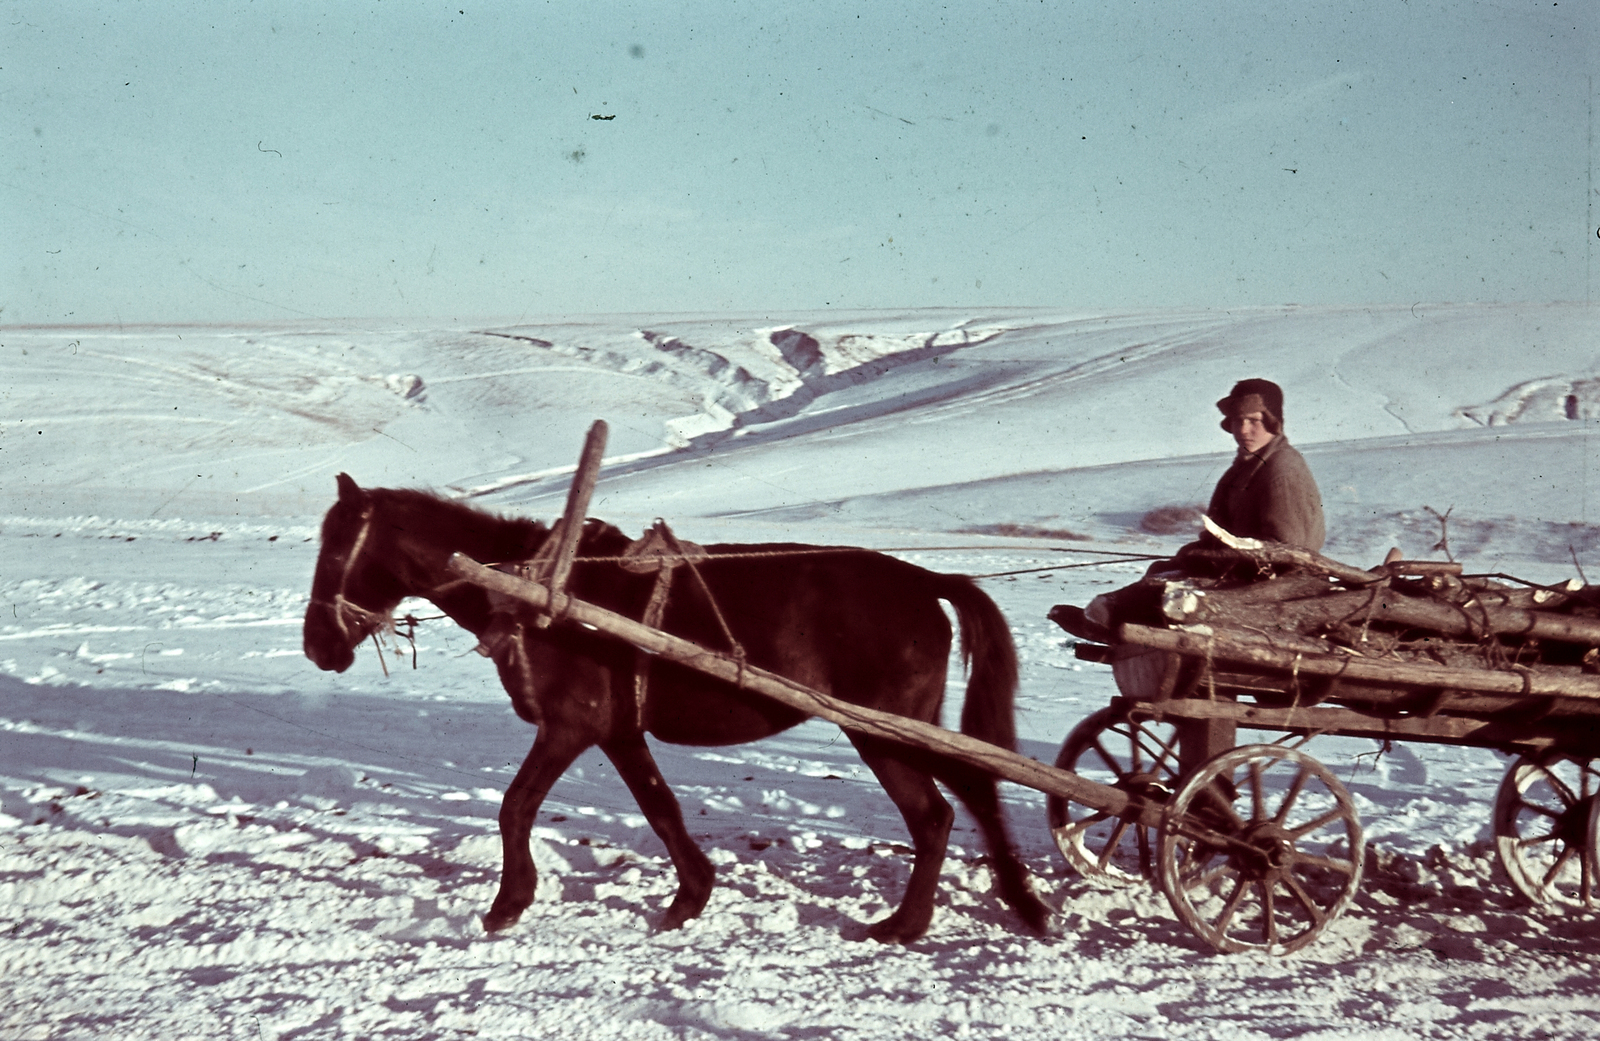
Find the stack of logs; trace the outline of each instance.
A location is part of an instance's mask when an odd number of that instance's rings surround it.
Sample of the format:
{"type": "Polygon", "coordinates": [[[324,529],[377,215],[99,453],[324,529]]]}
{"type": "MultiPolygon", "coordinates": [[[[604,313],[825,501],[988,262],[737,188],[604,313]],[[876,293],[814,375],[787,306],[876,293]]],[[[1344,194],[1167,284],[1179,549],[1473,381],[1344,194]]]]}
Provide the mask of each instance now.
{"type": "Polygon", "coordinates": [[[1160,618],[1124,619],[1107,641],[1204,658],[1222,668],[1293,675],[1329,689],[1335,684],[1432,690],[1494,699],[1580,699],[1583,704],[1567,703],[1581,714],[1600,713],[1600,591],[1575,580],[1558,587],[1545,587],[1503,578],[1463,576],[1459,564],[1391,560],[1368,572],[1304,551],[1256,544],[1234,551],[1264,568],[1286,569],[1276,577],[1229,588],[1199,580],[1145,579],[1160,586],[1160,618]]]}

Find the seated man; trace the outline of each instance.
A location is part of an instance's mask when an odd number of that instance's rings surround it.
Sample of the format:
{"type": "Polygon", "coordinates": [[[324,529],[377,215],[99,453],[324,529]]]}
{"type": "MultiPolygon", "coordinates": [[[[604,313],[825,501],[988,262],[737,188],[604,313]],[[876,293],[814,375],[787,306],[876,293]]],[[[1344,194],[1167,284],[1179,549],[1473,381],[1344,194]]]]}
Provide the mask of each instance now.
{"type": "Polygon", "coordinates": [[[1283,392],[1277,384],[1264,379],[1248,379],[1237,382],[1228,396],[1216,402],[1224,416],[1221,427],[1231,433],[1239,448],[1235,461],[1216,486],[1207,512],[1212,520],[1232,534],[1320,552],[1325,540],[1325,527],[1319,490],[1302,455],[1290,445],[1283,431],[1283,392]]]}
{"type": "MultiPolygon", "coordinates": [[[[1224,417],[1221,425],[1238,444],[1238,456],[1216,485],[1207,512],[1210,519],[1230,534],[1320,552],[1326,538],[1320,492],[1301,454],[1289,444],[1283,432],[1283,390],[1266,379],[1248,379],[1237,382],[1228,396],[1216,402],[1224,417]]],[[[1167,581],[1184,576],[1230,583],[1253,582],[1271,572],[1241,559],[1208,532],[1181,548],[1174,558],[1157,561],[1149,567],[1144,581],[1095,598],[1086,611],[1070,605],[1057,605],[1048,616],[1072,634],[1098,642],[1111,642],[1116,625],[1124,620],[1153,625],[1163,624],[1160,605],[1167,581]]]]}

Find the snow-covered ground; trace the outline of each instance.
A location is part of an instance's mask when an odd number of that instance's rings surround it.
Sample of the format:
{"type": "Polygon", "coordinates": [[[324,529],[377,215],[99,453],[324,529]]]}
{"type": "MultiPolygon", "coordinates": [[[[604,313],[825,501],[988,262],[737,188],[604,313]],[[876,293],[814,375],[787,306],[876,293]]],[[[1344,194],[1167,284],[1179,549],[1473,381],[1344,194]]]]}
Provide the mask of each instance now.
{"type": "Polygon", "coordinates": [[[1469,569],[1553,581],[1600,567],[1600,486],[1591,501],[1591,443],[1600,415],[1600,311],[1579,306],[1089,313],[928,311],[744,317],[663,315],[499,323],[336,323],[274,327],[0,328],[0,866],[0,1038],[720,1037],[1585,1038],[1600,1033],[1600,917],[1535,913],[1515,902],[1487,856],[1489,808],[1506,760],[1490,751],[1319,738],[1308,747],[1350,784],[1377,856],[1357,903],[1315,946],[1288,958],[1211,954],[1149,889],[1103,891],[1072,876],[1047,837],[1042,796],[1007,786],[1013,829],[1042,894],[1061,911],[1053,937],[1030,937],[995,899],[976,837],[960,823],[931,933],[903,950],[862,941],[862,926],[893,906],[910,867],[900,818],[834,728],[815,722],[760,744],[713,750],[654,746],[720,879],[706,915],[676,933],[651,929],[675,884],[663,850],[600,754],[585,755],[551,794],[537,828],[540,895],[519,926],[491,938],[477,924],[498,879],[498,796],[532,740],[468,635],[435,620],[384,671],[369,650],[345,675],[321,674],[299,652],[318,529],[341,469],[368,486],[428,486],[496,510],[553,517],[588,423],[605,417],[613,435],[592,513],[635,531],[660,515],[695,542],[777,539],[876,546],[936,569],[994,576],[983,583],[1010,619],[1024,665],[1018,715],[1024,752],[1049,761],[1070,726],[1115,693],[1108,669],[1079,663],[1045,611],[1130,581],[1141,563],[1104,564],[1091,551],[1165,552],[1189,536],[1141,529],[1148,510],[1203,503],[1231,453],[1213,404],[1241,376],[1269,376],[1287,388],[1287,428],[1322,484],[1334,558],[1371,565],[1391,546],[1428,558],[1443,534],[1469,569]]]}

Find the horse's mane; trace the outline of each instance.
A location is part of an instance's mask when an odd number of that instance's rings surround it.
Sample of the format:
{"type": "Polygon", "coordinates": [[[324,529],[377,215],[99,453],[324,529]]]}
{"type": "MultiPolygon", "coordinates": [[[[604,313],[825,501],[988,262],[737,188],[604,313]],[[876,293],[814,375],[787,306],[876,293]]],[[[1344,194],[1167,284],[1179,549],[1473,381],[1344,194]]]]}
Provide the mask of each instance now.
{"type": "Polygon", "coordinates": [[[547,537],[549,529],[543,522],[527,518],[506,516],[420,489],[381,489],[369,489],[369,494],[381,512],[393,518],[403,526],[410,537],[438,545],[453,545],[480,559],[515,559],[533,552],[547,537]]]}
{"type": "MultiPolygon", "coordinates": [[[[437,543],[469,543],[476,551],[468,553],[481,560],[512,560],[529,558],[550,534],[550,527],[540,520],[501,514],[421,489],[371,489],[369,493],[385,512],[405,517],[409,535],[437,543]]],[[[590,518],[585,527],[582,543],[585,550],[618,553],[631,541],[625,533],[610,524],[590,518]]]]}

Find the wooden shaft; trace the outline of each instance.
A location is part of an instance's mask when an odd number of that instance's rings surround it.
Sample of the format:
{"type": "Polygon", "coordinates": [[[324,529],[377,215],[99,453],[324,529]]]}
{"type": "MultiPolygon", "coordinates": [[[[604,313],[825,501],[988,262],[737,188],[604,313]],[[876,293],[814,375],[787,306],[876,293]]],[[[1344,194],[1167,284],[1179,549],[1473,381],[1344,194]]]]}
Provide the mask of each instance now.
{"type": "Polygon", "coordinates": [[[566,582],[570,573],[608,436],[608,427],[604,420],[596,420],[589,429],[569,493],[562,521],[562,528],[550,580],[550,588],[555,596],[557,609],[565,595],[566,582]]]}
{"type": "Polygon", "coordinates": [[[1127,624],[1122,625],[1120,637],[1125,642],[1193,656],[1209,656],[1215,659],[1300,674],[1337,677],[1382,686],[1409,686],[1447,690],[1479,691],[1511,695],[1557,696],[1600,701],[1600,677],[1565,677],[1516,672],[1452,668],[1355,657],[1317,657],[1225,637],[1127,624]]]}
{"type": "MultiPolygon", "coordinates": [[[[821,693],[782,677],[578,599],[567,602],[567,617],[654,654],[754,692],[802,712],[826,719],[845,729],[912,746],[959,760],[1021,785],[1071,800],[1118,817],[1135,810],[1138,824],[1160,827],[1162,816],[1160,805],[1135,806],[1129,794],[977,739],[918,720],[855,705],[821,693]]],[[[538,583],[507,576],[456,552],[446,565],[450,573],[496,592],[518,599],[539,610],[549,610],[551,591],[538,583]]]]}

